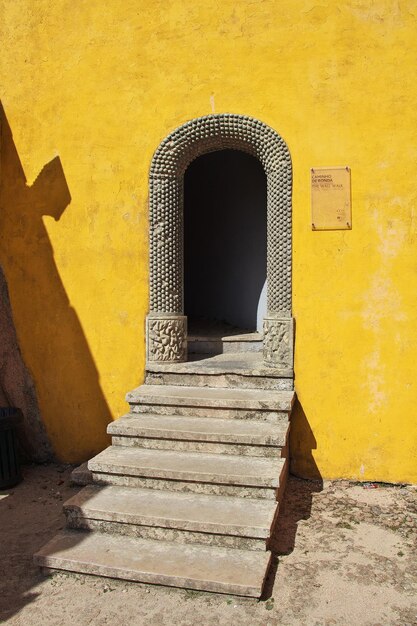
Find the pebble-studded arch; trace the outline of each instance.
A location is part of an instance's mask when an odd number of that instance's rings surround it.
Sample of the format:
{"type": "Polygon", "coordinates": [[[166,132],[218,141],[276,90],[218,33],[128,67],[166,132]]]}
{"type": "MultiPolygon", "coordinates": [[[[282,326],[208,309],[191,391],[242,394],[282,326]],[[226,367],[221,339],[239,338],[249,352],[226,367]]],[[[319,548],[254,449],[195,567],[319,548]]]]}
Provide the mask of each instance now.
{"type": "Polygon", "coordinates": [[[183,314],[183,180],[185,171],[192,160],[205,153],[225,149],[237,149],[251,154],[258,158],[264,168],[267,178],[267,267],[268,289],[267,304],[269,313],[291,317],[291,262],[292,232],[291,211],[292,181],[291,157],[284,140],[271,128],[260,121],[247,116],[232,114],[213,114],[191,120],[176,129],[163,140],[153,156],[150,172],[150,313],[183,314]]]}

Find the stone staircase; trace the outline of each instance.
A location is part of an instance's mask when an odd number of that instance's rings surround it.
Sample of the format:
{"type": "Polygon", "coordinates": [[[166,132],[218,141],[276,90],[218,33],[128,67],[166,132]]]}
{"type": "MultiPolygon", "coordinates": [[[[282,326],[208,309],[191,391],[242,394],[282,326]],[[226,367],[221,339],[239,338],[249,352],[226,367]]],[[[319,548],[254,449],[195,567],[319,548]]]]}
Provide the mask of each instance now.
{"type": "Polygon", "coordinates": [[[208,342],[194,343],[194,350],[201,350],[187,364],[148,364],[145,384],[127,394],[131,412],[108,426],[113,444],[88,462],[88,472],[78,472],[78,478],[90,483],[64,505],[68,527],[35,555],[35,563],[49,570],[64,570],[150,583],[247,596],[260,597],[269,565],[268,539],[273,532],[288,470],[288,445],[289,419],[294,398],[292,373],[265,367],[253,336],[250,348],[244,340],[233,340],[235,353],[216,338],[215,355],[206,352],[208,342]]]}

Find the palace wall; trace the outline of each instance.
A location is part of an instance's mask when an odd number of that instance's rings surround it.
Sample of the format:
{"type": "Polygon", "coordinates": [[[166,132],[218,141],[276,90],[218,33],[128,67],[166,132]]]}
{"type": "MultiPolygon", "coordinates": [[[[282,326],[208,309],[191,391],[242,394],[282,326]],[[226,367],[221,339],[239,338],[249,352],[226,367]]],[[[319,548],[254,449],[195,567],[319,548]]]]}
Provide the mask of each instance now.
{"type": "Polygon", "coordinates": [[[292,434],[293,471],[300,475],[404,482],[417,481],[416,453],[417,267],[416,242],[417,83],[415,79],[417,12],[413,0],[349,0],[345,2],[301,0],[230,1],[85,0],[0,0],[1,146],[0,263],[5,274],[21,353],[34,382],[40,412],[55,453],[62,461],[81,462],[107,445],[106,424],[127,411],[124,394],[143,381],[145,362],[145,318],[148,308],[148,176],[152,155],[164,137],[187,120],[213,112],[251,115],[275,129],[287,142],[293,163],[293,314],[296,320],[295,382],[298,399],[292,434]],[[312,231],[310,212],[310,167],[348,165],[352,172],[352,231],[312,231]]]}

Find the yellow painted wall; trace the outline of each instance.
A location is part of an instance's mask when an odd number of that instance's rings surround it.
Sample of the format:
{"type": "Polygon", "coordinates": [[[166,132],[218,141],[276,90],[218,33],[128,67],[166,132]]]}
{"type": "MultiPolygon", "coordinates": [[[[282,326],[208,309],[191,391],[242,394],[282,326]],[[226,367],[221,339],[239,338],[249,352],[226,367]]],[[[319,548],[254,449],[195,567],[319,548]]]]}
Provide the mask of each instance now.
{"type": "Polygon", "coordinates": [[[152,154],[165,135],[187,120],[214,111],[248,114],[269,124],[285,138],[292,155],[294,171],[294,315],[297,321],[296,356],[296,385],[299,401],[292,434],[293,470],[301,474],[395,481],[417,481],[416,453],[417,269],[416,239],[417,89],[414,64],[417,57],[417,6],[415,0],[217,0],[35,0],[0,0],[0,97],[4,106],[2,150],[2,198],[0,210],[0,261],[8,278],[17,331],[26,362],[34,378],[44,420],[58,457],[66,461],[79,462],[106,445],[105,423],[125,412],[124,392],[142,382],[144,370],[144,318],[148,307],[147,176],[152,154]],[[353,230],[349,232],[311,232],[309,167],[346,164],[352,168],[353,230]]]}

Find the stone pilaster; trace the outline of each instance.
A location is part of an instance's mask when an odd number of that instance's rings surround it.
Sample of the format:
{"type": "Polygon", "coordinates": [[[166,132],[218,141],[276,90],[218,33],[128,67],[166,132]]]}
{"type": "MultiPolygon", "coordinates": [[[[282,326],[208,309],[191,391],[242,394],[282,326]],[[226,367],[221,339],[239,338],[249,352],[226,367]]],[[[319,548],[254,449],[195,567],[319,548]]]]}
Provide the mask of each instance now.
{"type": "Polygon", "coordinates": [[[294,363],[294,319],[290,317],[267,316],[264,319],[263,327],[264,331],[263,355],[265,364],[274,367],[284,369],[293,369],[294,363]]]}
{"type": "Polygon", "coordinates": [[[182,315],[162,313],[164,314],[150,314],[147,318],[147,331],[146,335],[147,349],[147,358],[148,362],[158,362],[162,363],[187,361],[187,317],[182,315]]]}

